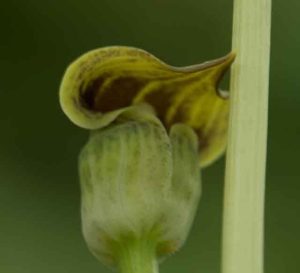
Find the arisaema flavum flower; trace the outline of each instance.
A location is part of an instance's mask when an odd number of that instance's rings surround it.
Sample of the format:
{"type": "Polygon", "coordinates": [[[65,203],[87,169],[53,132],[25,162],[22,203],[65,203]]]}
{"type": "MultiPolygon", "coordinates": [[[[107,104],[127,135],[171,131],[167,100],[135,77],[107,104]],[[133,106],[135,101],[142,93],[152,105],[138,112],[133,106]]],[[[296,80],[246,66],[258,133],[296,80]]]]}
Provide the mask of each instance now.
{"type": "Polygon", "coordinates": [[[225,151],[228,114],[228,106],[227,93],[219,90],[218,85],[224,74],[234,59],[234,54],[230,54],[222,58],[202,64],[180,68],[167,65],[152,55],[140,49],[119,46],[98,49],[85,54],[70,65],[65,73],[60,90],[60,103],[65,114],[77,125],[90,131],[90,138],[82,150],[79,159],[79,168],[82,196],[82,224],[84,237],[90,250],[95,256],[106,264],[118,267],[122,272],[141,273],[155,272],[157,263],[162,258],[176,251],[183,245],[193,221],[201,191],[200,176],[200,169],[216,160],[225,151]]]}

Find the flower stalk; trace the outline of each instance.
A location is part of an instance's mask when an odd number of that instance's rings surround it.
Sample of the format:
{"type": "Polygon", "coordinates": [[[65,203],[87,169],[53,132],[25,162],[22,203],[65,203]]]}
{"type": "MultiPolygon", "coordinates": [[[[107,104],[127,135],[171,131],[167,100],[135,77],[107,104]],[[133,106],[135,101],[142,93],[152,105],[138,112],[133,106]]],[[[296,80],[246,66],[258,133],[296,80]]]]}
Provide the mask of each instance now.
{"type": "Polygon", "coordinates": [[[121,273],[158,273],[158,264],[156,259],[155,246],[151,240],[145,240],[132,240],[124,244],[120,245],[118,249],[119,257],[119,261],[118,268],[121,273]]]}
{"type": "Polygon", "coordinates": [[[264,205],[265,175],[267,139],[268,84],[269,79],[270,34],[271,26],[271,0],[234,0],[233,29],[233,50],[238,55],[232,68],[231,83],[231,99],[229,129],[229,135],[226,165],[223,229],[222,273],[263,273],[263,239],[264,205]]]}

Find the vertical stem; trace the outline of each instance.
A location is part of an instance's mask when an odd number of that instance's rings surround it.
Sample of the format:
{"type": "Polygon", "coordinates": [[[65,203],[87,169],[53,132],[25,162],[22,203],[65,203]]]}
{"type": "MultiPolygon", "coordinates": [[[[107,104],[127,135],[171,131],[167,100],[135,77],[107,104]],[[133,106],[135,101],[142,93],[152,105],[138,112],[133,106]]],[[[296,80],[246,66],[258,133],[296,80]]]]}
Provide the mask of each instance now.
{"type": "Polygon", "coordinates": [[[156,259],[155,246],[151,239],[147,240],[146,238],[144,239],[133,239],[127,240],[127,242],[119,246],[118,251],[119,255],[118,259],[119,263],[119,272],[124,273],[158,273],[158,267],[156,259]]]}
{"type": "Polygon", "coordinates": [[[271,15],[271,0],[234,0],[233,32],[233,50],[238,55],[232,68],[231,89],[231,106],[229,130],[229,140],[227,154],[225,184],[223,227],[222,273],[263,273],[263,233],[265,176],[267,133],[267,123],[269,68],[271,15]]]}

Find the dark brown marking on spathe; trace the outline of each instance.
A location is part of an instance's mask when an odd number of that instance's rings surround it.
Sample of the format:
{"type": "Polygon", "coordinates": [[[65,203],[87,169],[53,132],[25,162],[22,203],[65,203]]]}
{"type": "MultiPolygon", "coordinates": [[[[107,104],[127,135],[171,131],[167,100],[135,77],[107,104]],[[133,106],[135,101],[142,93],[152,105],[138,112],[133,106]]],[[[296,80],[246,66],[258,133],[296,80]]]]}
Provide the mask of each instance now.
{"type": "Polygon", "coordinates": [[[86,108],[91,111],[96,111],[95,103],[95,99],[99,90],[104,82],[105,80],[105,78],[104,77],[100,77],[90,83],[87,87],[88,88],[83,88],[83,85],[81,85],[79,89],[80,97],[80,101],[84,108],[86,108]]]}
{"type": "MultiPolygon", "coordinates": [[[[94,110],[99,111],[104,113],[125,107],[130,106],[136,94],[147,84],[147,80],[139,79],[133,77],[123,76],[116,79],[103,90],[101,90],[101,95],[95,100],[96,96],[94,98],[94,110]]],[[[97,87],[96,95],[101,88],[102,87],[98,86],[97,87]]]]}
{"type": "Polygon", "coordinates": [[[195,130],[198,137],[198,141],[199,145],[198,144],[198,149],[201,155],[201,151],[202,152],[209,147],[210,143],[210,139],[209,135],[208,135],[204,133],[202,128],[199,128],[195,130]]]}
{"type": "Polygon", "coordinates": [[[168,89],[166,88],[161,88],[161,85],[157,90],[153,90],[143,98],[143,100],[153,106],[158,116],[162,122],[166,125],[166,121],[165,119],[167,110],[171,105],[172,101],[172,97],[170,93],[171,92],[165,91],[168,89]],[[169,93],[168,95],[165,93],[169,93]]]}
{"type": "MultiPolygon", "coordinates": [[[[173,124],[177,122],[171,122],[172,123],[168,124],[166,119],[166,115],[174,100],[174,96],[175,96],[180,92],[185,92],[185,89],[188,84],[191,84],[197,80],[198,79],[184,79],[181,81],[179,81],[175,83],[173,81],[171,84],[167,82],[166,83],[162,83],[155,89],[151,90],[142,100],[148,103],[154,107],[158,116],[163,123],[168,128],[173,124]]],[[[178,122],[182,121],[182,117],[177,121],[178,122]]]]}

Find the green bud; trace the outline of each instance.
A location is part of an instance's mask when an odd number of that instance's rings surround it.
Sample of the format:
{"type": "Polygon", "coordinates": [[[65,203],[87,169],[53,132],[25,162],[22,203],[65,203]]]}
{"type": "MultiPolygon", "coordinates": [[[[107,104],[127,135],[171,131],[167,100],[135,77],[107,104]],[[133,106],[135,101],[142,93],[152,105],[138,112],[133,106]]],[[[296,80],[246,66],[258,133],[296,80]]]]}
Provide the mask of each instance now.
{"type": "Polygon", "coordinates": [[[196,210],[201,191],[197,135],[187,125],[177,124],[172,127],[169,134],[159,120],[153,116],[151,119],[129,119],[115,122],[104,128],[92,131],[88,142],[82,150],[79,160],[80,177],[82,193],[82,222],[84,237],[91,252],[99,259],[106,264],[126,267],[126,260],[132,249],[136,249],[136,253],[152,253],[156,260],[174,252],[182,246],[189,232],[196,210]]]}

